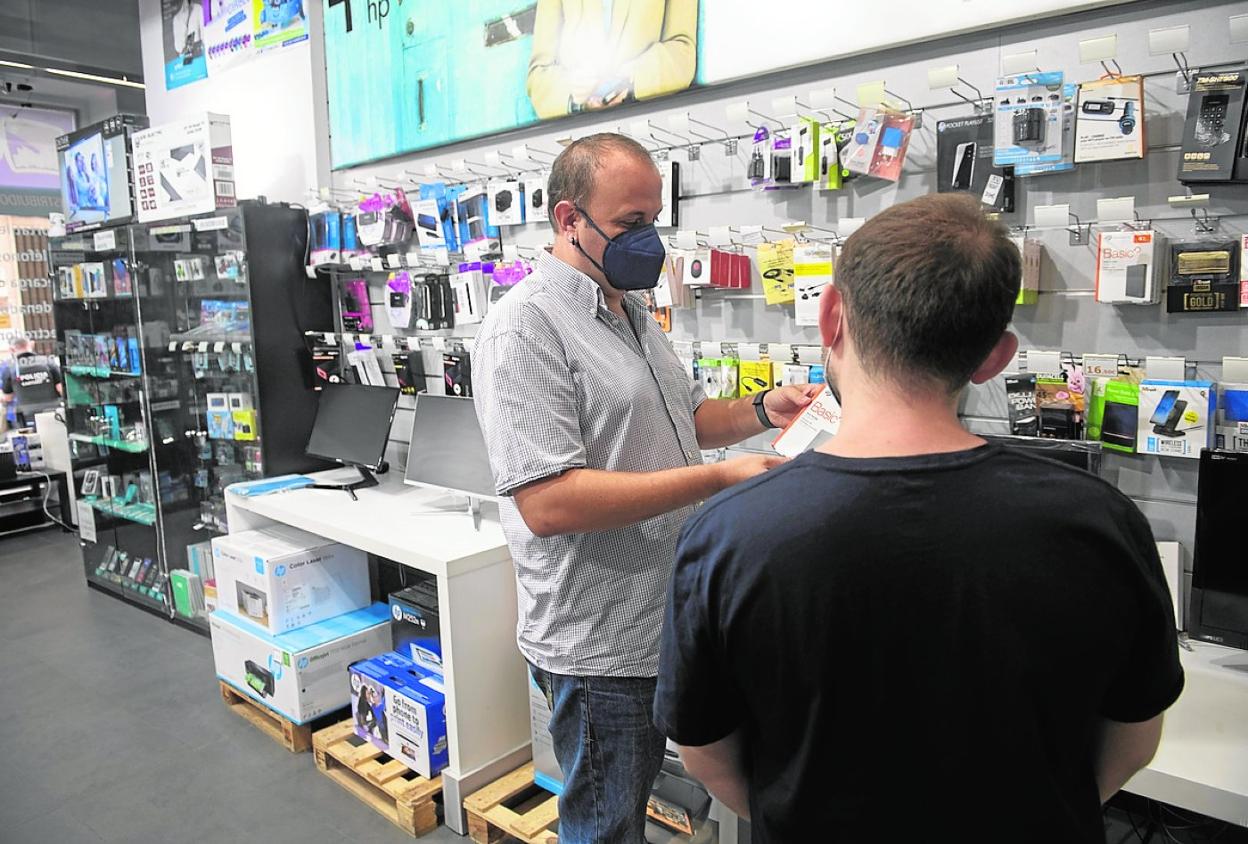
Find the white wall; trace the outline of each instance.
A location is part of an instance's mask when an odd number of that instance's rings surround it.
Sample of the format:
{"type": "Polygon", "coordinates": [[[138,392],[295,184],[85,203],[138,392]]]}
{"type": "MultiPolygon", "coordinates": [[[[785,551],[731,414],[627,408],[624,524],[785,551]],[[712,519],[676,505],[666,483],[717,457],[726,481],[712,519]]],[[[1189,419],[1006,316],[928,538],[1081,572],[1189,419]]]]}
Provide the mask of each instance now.
{"type": "Polygon", "coordinates": [[[315,105],[312,40],[320,39],[320,2],[304,3],[313,23],[310,41],[268,52],[222,73],[170,91],[165,91],[160,0],[139,0],[144,77],[147,85],[147,111],[153,126],[207,111],[228,115],[231,120],[238,197],[245,199],[263,195],[272,200],[300,201],[318,182],[318,138],[328,142],[328,129],[314,120],[315,105]]]}

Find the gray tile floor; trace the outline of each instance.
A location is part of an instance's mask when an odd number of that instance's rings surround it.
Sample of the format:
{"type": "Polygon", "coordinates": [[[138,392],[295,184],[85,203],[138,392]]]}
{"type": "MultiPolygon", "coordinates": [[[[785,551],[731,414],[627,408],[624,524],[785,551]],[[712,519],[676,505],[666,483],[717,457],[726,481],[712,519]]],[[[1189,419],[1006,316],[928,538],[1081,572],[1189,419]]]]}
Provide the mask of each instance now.
{"type": "MultiPolygon", "coordinates": [[[[76,538],[50,531],[0,539],[0,840],[8,844],[76,844],[80,842],[125,842],[129,844],[257,840],[272,844],[400,842],[412,840],[315,769],[311,754],[290,754],[229,711],[219,699],[209,640],[86,587],[76,538]]],[[[425,841],[467,842],[442,826],[425,841]]]]}

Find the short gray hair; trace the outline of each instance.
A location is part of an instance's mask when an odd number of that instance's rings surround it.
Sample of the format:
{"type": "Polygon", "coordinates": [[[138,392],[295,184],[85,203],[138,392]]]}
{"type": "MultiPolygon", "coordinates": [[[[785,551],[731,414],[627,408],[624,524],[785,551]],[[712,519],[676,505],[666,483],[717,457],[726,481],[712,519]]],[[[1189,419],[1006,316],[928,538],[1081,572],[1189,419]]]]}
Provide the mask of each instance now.
{"type": "Polygon", "coordinates": [[[573,141],[555,159],[547,184],[547,204],[548,218],[553,228],[557,226],[554,210],[558,203],[565,200],[583,208],[591,196],[595,183],[596,173],[606,155],[612,152],[622,152],[654,164],[649,153],[638,141],[624,135],[615,133],[597,133],[573,141]]]}

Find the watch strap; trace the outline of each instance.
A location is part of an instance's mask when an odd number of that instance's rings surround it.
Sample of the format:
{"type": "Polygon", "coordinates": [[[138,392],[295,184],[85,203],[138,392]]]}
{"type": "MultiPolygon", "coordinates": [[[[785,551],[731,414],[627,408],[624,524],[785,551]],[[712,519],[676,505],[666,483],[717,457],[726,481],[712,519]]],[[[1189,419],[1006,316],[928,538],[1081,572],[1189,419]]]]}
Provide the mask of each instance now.
{"type": "Polygon", "coordinates": [[[764,405],[765,396],[772,390],[765,390],[754,395],[752,403],[756,414],[761,424],[767,429],[774,429],[779,427],[770,420],[767,414],[764,405]]]}

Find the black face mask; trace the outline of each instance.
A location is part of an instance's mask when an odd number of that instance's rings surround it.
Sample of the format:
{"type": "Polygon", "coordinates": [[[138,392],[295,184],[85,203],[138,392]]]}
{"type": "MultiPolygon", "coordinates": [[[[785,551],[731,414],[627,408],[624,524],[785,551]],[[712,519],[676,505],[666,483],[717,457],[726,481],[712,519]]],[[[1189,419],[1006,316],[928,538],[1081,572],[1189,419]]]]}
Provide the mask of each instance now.
{"type": "Polygon", "coordinates": [[[575,239],[573,244],[606,278],[615,289],[626,291],[652,289],[657,285],[666,256],[666,250],[655,226],[651,224],[626,230],[613,238],[609,238],[584,210],[578,207],[577,211],[583,215],[590,226],[607,241],[601,264],[589,256],[575,239]]]}

